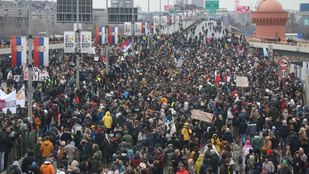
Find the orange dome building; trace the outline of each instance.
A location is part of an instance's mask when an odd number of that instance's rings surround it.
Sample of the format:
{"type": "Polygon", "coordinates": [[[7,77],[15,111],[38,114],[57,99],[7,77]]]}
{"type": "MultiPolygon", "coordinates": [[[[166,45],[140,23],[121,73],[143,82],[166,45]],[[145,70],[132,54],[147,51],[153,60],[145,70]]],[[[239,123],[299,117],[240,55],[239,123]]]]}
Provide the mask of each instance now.
{"type": "Polygon", "coordinates": [[[285,38],[285,26],[288,19],[288,16],[289,12],[285,12],[283,9],[281,4],[276,0],[263,0],[258,6],[256,12],[252,12],[252,20],[255,25],[256,29],[254,33],[254,35],[262,37],[271,38],[278,38],[280,37],[281,39],[285,38]]]}

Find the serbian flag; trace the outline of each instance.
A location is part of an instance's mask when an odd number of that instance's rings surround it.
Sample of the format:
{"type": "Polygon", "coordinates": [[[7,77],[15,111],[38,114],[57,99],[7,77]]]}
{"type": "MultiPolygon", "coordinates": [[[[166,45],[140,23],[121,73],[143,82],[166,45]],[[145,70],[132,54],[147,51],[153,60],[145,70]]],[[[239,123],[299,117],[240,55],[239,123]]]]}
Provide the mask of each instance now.
{"type": "Polygon", "coordinates": [[[109,44],[118,44],[118,27],[109,27],[109,44]]]}
{"type": "Polygon", "coordinates": [[[48,66],[49,64],[49,38],[47,37],[35,37],[34,40],[34,58],[33,65],[36,66],[48,66]]]}
{"type": "Polygon", "coordinates": [[[141,25],[141,29],[142,29],[141,33],[146,33],[146,29],[147,23],[146,22],[142,22],[141,25]]]}
{"type": "Polygon", "coordinates": [[[149,25],[149,33],[154,33],[154,22],[150,22],[149,25]]]}
{"type": "Polygon", "coordinates": [[[169,24],[173,23],[172,22],[172,17],[173,16],[169,15],[169,24]]]}
{"type": "Polygon", "coordinates": [[[96,27],[96,44],[105,44],[105,28],[103,27],[96,27]]]}
{"type": "Polygon", "coordinates": [[[234,44],[232,44],[232,47],[235,51],[235,47],[236,48],[234,44]]]}
{"type": "Polygon", "coordinates": [[[129,40],[127,40],[121,47],[120,45],[120,49],[124,52],[125,52],[132,46],[132,42],[129,40]]]}
{"type": "Polygon", "coordinates": [[[11,40],[11,65],[14,66],[25,66],[26,64],[27,56],[26,52],[26,48],[27,44],[26,39],[25,37],[12,37],[11,40]]]}
{"type": "Polygon", "coordinates": [[[238,44],[238,50],[240,53],[240,46],[238,44]]]}
{"type": "Polygon", "coordinates": [[[179,16],[179,22],[183,22],[182,16],[179,16]]]}

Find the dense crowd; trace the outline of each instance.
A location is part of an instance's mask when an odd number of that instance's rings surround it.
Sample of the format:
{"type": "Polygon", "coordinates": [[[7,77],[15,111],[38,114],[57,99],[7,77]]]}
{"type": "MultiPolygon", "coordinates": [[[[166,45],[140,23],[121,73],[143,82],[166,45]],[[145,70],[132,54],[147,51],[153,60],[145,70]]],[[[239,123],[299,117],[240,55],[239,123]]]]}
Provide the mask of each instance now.
{"type": "MultiPolygon", "coordinates": [[[[50,50],[50,66],[46,67],[50,78],[40,82],[34,82],[33,109],[32,119],[27,117],[27,108],[18,107],[15,115],[8,111],[0,113],[2,129],[0,138],[1,170],[9,173],[46,174],[82,173],[95,174],[99,173],[178,174],[231,174],[235,173],[264,174],[278,173],[283,174],[306,174],[308,166],[307,162],[309,127],[308,123],[309,111],[303,100],[304,91],[302,83],[293,73],[284,81],[277,76],[278,64],[273,58],[263,56],[263,51],[251,48],[244,38],[235,37],[222,28],[220,21],[204,22],[181,34],[153,35],[150,42],[151,47],[147,49],[147,40],[143,37],[136,37],[134,46],[124,55],[119,48],[113,46],[109,48],[109,57],[110,73],[105,73],[105,58],[100,56],[99,61],[94,61],[93,55],[82,55],[80,71],[81,85],[75,86],[75,58],[73,54],[63,54],[63,50],[50,50]],[[192,119],[191,114],[194,109],[213,114],[213,122],[208,122],[192,119]],[[248,77],[249,87],[237,87],[236,76],[248,77]],[[180,68],[175,66],[180,59],[185,60],[180,68]]],[[[0,61],[2,82],[6,82],[10,89],[20,88],[20,83],[26,83],[21,79],[17,82],[12,80],[12,76],[22,74],[22,67],[9,67],[9,58],[4,58],[0,61]]],[[[125,42],[126,38],[120,37],[120,45],[125,42]]],[[[100,55],[99,46],[96,53],[100,55]]]]}

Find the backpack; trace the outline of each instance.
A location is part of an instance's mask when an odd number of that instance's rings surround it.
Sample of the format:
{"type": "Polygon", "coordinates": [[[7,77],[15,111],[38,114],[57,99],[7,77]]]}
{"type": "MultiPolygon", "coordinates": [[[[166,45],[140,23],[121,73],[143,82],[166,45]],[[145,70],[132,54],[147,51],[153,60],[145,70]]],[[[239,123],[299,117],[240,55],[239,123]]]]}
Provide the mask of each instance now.
{"type": "Polygon", "coordinates": [[[239,155],[238,164],[242,164],[243,163],[243,159],[242,159],[241,155],[239,155]]]}
{"type": "Polygon", "coordinates": [[[199,155],[200,155],[198,151],[196,152],[195,152],[193,157],[194,163],[196,162],[199,157],[199,155]]]}

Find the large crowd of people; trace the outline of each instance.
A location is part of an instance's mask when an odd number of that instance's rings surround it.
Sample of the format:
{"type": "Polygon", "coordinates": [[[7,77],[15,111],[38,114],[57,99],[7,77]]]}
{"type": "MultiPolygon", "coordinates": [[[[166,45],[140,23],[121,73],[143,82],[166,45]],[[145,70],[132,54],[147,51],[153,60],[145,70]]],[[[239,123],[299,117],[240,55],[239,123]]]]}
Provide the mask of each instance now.
{"type": "MultiPolygon", "coordinates": [[[[250,47],[245,38],[232,35],[221,27],[221,22],[204,21],[190,30],[179,33],[151,36],[151,47],[147,48],[147,40],[143,37],[136,37],[133,47],[125,54],[116,46],[109,47],[109,62],[105,62],[105,58],[101,56],[96,62],[93,55],[81,55],[80,75],[81,85],[75,85],[75,54],[64,54],[62,49],[50,50],[50,66],[46,67],[50,78],[40,82],[34,82],[33,106],[17,107],[16,114],[9,111],[0,111],[1,125],[2,129],[0,138],[1,170],[16,174],[22,173],[33,174],[62,174],[66,173],[97,174],[117,173],[132,174],[239,174],[270,174],[274,173],[285,174],[306,174],[308,166],[309,109],[303,101],[304,89],[300,80],[292,74],[285,81],[278,77],[278,64],[272,57],[264,57],[263,51],[250,47]],[[214,115],[211,123],[192,118],[192,110],[200,110],[214,115]],[[239,76],[248,78],[248,87],[239,87],[236,80],[239,76]],[[33,107],[33,118],[28,118],[27,107],[33,107]],[[109,64],[110,72],[105,74],[105,63],[109,64]],[[177,66],[179,60],[184,60],[182,65],[177,66]]],[[[7,57],[0,60],[2,83],[6,82],[10,89],[20,88],[25,81],[21,79],[17,82],[12,80],[13,75],[22,75],[22,67],[10,67],[10,59],[7,57]]],[[[120,45],[126,41],[126,37],[119,37],[120,45]]],[[[97,55],[101,54],[98,46],[97,55]]]]}

